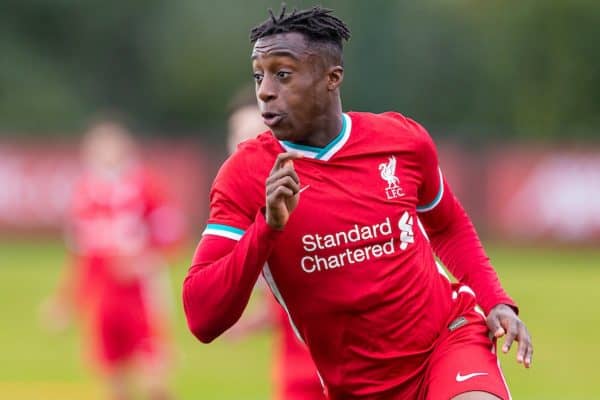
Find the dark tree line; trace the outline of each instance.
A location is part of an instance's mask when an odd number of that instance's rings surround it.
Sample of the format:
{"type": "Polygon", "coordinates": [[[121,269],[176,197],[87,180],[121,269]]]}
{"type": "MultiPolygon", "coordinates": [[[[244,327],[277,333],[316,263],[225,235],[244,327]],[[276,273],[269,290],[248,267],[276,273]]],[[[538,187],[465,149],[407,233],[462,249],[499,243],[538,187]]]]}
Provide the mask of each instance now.
{"type": "MultiPolygon", "coordinates": [[[[589,0],[522,1],[518,2],[459,0],[394,1],[390,0],[348,1],[322,1],[348,22],[354,34],[346,49],[346,80],[343,87],[344,108],[377,111],[395,109],[423,121],[432,131],[469,140],[496,138],[600,138],[600,53],[597,49],[600,36],[600,3],[589,0]]],[[[34,135],[77,132],[88,118],[100,110],[116,109],[126,114],[139,130],[164,134],[201,134],[218,141],[228,99],[238,86],[250,81],[248,29],[266,17],[266,7],[279,8],[279,1],[127,0],[4,0],[0,5],[0,131],[34,135]]],[[[287,3],[303,7],[313,3],[305,1],[287,3]]]]}

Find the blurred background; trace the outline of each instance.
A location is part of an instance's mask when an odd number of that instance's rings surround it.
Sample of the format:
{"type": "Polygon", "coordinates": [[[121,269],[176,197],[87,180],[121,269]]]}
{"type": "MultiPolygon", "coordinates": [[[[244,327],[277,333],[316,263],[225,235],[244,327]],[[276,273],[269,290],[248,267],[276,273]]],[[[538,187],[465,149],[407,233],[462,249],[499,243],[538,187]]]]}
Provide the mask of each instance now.
{"type": "MultiPolygon", "coordinates": [[[[266,8],[279,9],[280,1],[202,0],[112,0],[79,2],[67,0],[4,0],[0,5],[0,315],[0,394],[11,399],[101,399],[104,391],[93,375],[81,367],[78,332],[74,329],[57,336],[42,330],[38,320],[39,303],[53,290],[68,256],[60,233],[74,181],[79,173],[78,145],[87,124],[101,112],[119,112],[140,142],[145,159],[165,177],[175,200],[186,214],[189,242],[174,259],[170,270],[175,317],[172,326],[177,355],[173,370],[173,387],[179,398],[228,399],[267,399],[270,392],[270,333],[261,334],[244,341],[219,340],[208,346],[198,343],[187,331],[180,304],[181,284],[206,217],[209,185],[225,154],[226,107],[237,88],[251,82],[249,30],[267,17],[266,8]]],[[[600,355],[600,311],[600,180],[600,3],[591,0],[519,1],[426,0],[420,1],[321,1],[349,24],[353,35],[345,50],[345,79],[342,94],[345,110],[382,112],[393,109],[422,122],[439,144],[442,168],[478,227],[505,287],[519,304],[536,344],[534,368],[528,371],[516,366],[514,352],[501,359],[515,399],[600,399],[597,360],[600,355]]],[[[306,1],[288,2],[289,6],[306,7],[315,3],[306,1]]]]}

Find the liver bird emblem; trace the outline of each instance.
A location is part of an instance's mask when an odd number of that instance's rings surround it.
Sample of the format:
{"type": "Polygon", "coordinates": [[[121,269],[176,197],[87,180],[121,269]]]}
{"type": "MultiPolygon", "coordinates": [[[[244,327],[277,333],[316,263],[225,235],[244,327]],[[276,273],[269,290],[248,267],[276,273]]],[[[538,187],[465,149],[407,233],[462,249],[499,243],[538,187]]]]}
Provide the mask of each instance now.
{"type": "Polygon", "coordinates": [[[381,163],[378,168],[379,168],[380,174],[383,180],[387,181],[388,185],[388,189],[397,188],[399,183],[399,178],[395,176],[396,164],[396,160],[394,156],[390,156],[387,163],[381,163]]]}

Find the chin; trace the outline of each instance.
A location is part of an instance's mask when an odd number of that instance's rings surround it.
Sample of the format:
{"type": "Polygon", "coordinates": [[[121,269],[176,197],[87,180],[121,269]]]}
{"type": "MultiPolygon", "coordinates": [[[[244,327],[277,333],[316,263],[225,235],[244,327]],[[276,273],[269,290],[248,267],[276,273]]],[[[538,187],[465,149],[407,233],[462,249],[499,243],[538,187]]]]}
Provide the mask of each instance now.
{"type": "Polygon", "coordinates": [[[270,128],[271,131],[275,137],[277,139],[281,141],[293,141],[294,139],[293,135],[287,130],[285,129],[278,128],[272,127],[274,128],[270,128]]]}

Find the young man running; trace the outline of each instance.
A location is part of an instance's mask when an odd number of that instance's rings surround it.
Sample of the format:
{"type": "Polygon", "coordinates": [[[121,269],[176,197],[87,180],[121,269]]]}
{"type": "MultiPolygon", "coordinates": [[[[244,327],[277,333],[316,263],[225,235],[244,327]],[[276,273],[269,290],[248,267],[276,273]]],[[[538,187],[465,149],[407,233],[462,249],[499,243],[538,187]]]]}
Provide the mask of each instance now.
{"type": "Polygon", "coordinates": [[[329,10],[315,8],[271,17],[251,31],[252,60],[258,103],[265,123],[271,130],[244,144],[222,167],[212,186],[210,217],[183,288],[184,305],[190,329],[202,342],[210,342],[237,321],[244,309],[258,276],[262,273],[312,355],[330,399],[510,399],[509,393],[496,360],[494,341],[488,337],[488,329],[495,338],[506,335],[503,351],[508,351],[515,339],[519,342],[517,361],[531,365],[532,347],[528,331],[517,315],[515,302],[504,292],[470,221],[442,175],[433,141],[421,125],[398,113],[341,112],[340,86],[343,80],[342,41],[351,37],[347,26],[329,10]],[[432,249],[460,282],[454,285],[436,268],[432,249]],[[478,303],[487,317],[475,310],[478,303]]]}

